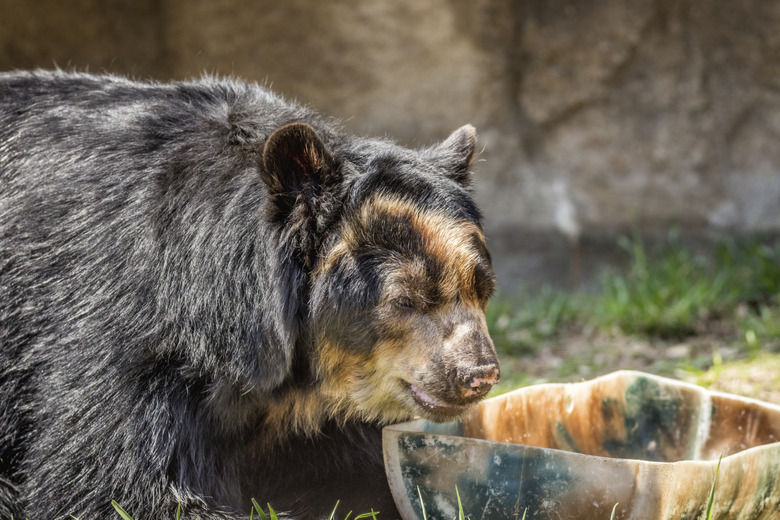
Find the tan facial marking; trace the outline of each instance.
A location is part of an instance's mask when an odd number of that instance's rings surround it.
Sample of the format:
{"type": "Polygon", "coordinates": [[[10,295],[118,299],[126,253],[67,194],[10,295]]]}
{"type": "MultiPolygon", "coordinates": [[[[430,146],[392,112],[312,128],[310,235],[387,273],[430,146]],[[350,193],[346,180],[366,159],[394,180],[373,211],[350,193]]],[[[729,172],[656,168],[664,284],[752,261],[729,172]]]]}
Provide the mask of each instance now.
{"type": "Polygon", "coordinates": [[[344,422],[354,418],[365,420],[397,420],[409,418],[409,413],[398,403],[393,403],[392,397],[397,391],[397,373],[393,361],[404,355],[399,352],[399,345],[392,342],[387,342],[376,346],[369,356],[352,353],[329,342],[323,342],[319,352],[319,368],[320,386],[294,389],[265,406],[264,429],[264,439],[272,443],[283,438],[291,432],[308,434],[316,432],[325,419],[337,419],[344,422]]]}
{"type": "Polygon", "coordinates": [[[409,418],[409,412],[398,399],[399,381],[405,374],[398,362],[406,358],[405,343],[396,341],[382,341],[364,355],[346,352],[341,346],[326,341],[320,347],[320,361],[322,385],[322,392],[330,412],[346,419],[355,417],[365,420],[397,420],[409,418]]]}
{"type": "MultiPolygon", "coordinates": [[[[476,300],[477,296],[474,290],[474,266],[479,260],[479,252],[474,249],[472,242],[475,238],[484,245],[484,236],[478,226],[468,220],[456,220],[437,213],[424,211],[411,203],[394,197],[375,195],[360,208],[358,218],[347,223],[341,233],[341,239],[328,253],[320,265],[317,273],[327,271],[342,258],[358,249],[360,232],[357,228],[370,231],[370,222],[390,217],[408,218],[414,231],[422,237],[426,245],[425,253],[439,262],[444,268],[440,289],[445,300],[453,298],[458,294],[465,299],[476,300]]],[[[404,269],[410,271],[415,267],[411,264],[404,269]]]]}

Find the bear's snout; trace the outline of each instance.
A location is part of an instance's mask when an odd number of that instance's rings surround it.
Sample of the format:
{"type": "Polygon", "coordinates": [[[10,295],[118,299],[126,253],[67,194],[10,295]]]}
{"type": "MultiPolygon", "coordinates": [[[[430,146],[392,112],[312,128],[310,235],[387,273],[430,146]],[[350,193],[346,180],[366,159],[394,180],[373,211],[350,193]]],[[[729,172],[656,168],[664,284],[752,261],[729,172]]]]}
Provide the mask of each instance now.
{"type": "Polygon", "coordinates": [[[462,397],[467,398],[481,397],[487,394],[493,386],[499,382],[500,376],[500,371],[497,359],[496,361],[492,363],[475,367],[463,367],[456,369],[456,374],[455,381],[456,389],[462,397]]]}
{"type": "MultiPolygon", "coordinates": [[[[439,422],[452,420],[466,412],[470,407],[486,396],[499,381],[500,377],[499,361],[495,349],[484,322],[477,310],[466,309],[461,307],[450,311],[450,324],[443,327],[444,334],[437,347],[429,347],[426,352],[428,360],[422,363],[405,378],[404,390],[416,405],[415,412],[422,415],[427,419],[439,422]]],[[[436,345],[435,340],[426,344],[436,345]]]]}
{"type": "Polygon", "coordinates": [[[445,347],[448,351],[447,356],[450,365],[447,370],[451,387],[448,393],[457,401],[464,402],[472,402],[486,395],[494,385],[498,384],[500,377],[500,370],[497,355],[493,344],[487,332],[476,317],[472,317],[455,328],[456,333],[450,336],[445,343],[445,347]]]}

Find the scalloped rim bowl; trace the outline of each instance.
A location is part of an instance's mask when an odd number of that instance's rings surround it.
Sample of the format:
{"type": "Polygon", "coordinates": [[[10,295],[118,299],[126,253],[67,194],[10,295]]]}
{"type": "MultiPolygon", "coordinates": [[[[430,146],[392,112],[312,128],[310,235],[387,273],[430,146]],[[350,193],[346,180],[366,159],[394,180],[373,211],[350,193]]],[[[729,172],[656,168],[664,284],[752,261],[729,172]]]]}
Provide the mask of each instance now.
{"type": "Polygon", "coordinates": [[[471,520],[539,518],[609,519],[614,506],[616,520],[697,519],[704,513],[720,456],[722,460],[717,476],[712,519],[780,519],[780,406],[718,392],[710,392],[701,387],[639,372],[621,371],[586,382],[566,384],[544,384],[524,388],[484,401],[459,421],[438,424],[419,419],[385,428],[383,434],[385,466],[393,496],[404,520],[423,520],[421,497],[428,520],[452,520],[459,512],[455,488],[471,520]]]}

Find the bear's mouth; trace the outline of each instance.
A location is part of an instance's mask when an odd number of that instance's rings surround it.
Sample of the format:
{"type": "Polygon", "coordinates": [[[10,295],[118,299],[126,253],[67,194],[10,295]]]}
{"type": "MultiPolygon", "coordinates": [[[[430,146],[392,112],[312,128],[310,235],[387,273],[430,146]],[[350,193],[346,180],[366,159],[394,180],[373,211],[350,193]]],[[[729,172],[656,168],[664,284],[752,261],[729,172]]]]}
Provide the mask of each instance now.
{"type": "Polygon", "coordinates": [[[435,420],[450,420],[462,414],[468,407],[468,405],[454,404],[446,402],[439,398],[432,395],[413,383],[406,383],[406,387],[416,404],[435,420]]]}

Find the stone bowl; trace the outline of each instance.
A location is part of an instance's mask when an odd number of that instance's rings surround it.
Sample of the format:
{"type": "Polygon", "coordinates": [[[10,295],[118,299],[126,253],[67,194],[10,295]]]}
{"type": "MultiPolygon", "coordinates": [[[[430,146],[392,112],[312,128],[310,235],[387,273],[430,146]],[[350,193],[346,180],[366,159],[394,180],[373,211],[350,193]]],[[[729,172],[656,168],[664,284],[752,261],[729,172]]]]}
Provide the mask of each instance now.
{"type": "Polygon", "coordinates": [[[458,494],[467,517],[473,520],[484,520],[541,519],[609,520],[615,506],[615,519],[699,519],[706,509],[711,486],[716,481],[712,519],[780,519],[780,406],[722,393],[711,392],[697,386],[638,372],[622,371],[587,382],[568,384],[545,384],[524,388],[482,402],[461,420],[440,424],[419,420],[386,427],[383,433],[385,467],[394,499],[404,520],[424,520],[421,498],[428,520],[452,520],[458,516],[458,494]]]}

